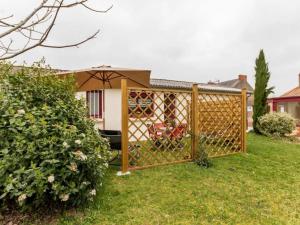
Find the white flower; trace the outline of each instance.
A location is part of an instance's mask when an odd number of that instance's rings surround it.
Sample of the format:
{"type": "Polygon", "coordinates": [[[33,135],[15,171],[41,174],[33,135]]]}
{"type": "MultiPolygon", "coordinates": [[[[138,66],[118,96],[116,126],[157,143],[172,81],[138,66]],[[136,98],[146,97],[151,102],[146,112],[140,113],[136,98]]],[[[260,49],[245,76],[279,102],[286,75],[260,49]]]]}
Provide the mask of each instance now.
{"type": "Polygon", "coordinates": [[[17,109],[17,114],[22,115],[23,115],[25,114],[25,110],[23,109],[19,109],[18,111],[17,109]]]}
{"type": "Polygon", "coordinates": [[[55,178],[54,175],[50,175],[48,178],[48,182],[50,183],[54,182],[55,178]]]}
{"type": "Polygon", "coordinates": [[[25,194],[20,195],[18,198],[19,203],[20,202],[24,201],[27,197],[27,195],[25,194]]]}
{"type": "Polygon", "coordinates": [[[79,145],[81,144],[81,140],[77,139],[79,140],[75,140],[75,143],[79,145]]]}
{"type": "Polygon", "coordinates": [[[60,195],[60,197],[61,201],[65,201],[64,202],[69,200],[69,194],[62,194],[64,195],[60,195]]]}
{"type": "Polygon", "coordinates": [[[63,147],[68,148],[70,147],[67,142],[63,142],[63,147]]]}
{"type": "Polygon", "coordinates": [[[81,158],[83,161],[87,160],[87,157],[84,153],[83,155],[82,153],[81,158]]]}
{"type": "Polygon", "coordinates": [[[83,185],[87,185],[87,182],[83,181],[85,182],[82,182],[83,185]]]}
{"type": "Polygon", "coordinates": [[[106,163],[108,162],[104,163],[104,166],[107,168],[108,167],[108,163],[106,163]]]}
{"type": "Polygon", "coordinates": [[[69,165],[71,166],[68,166],[71,171],[76,172],[77,170],[77,164],[73,162],[69,165]]]}
{"type": "Polygon", "coordinates": [[[87,156],[82,152],[79,150],[78,150],[75,152],[72,153],[81,160],[83,161],[87,160],[87,156]]]}
{"type": "Polygon", "coordinates": [[[100,159],[102,159],[101,155],[99,154],[96,156],[100,159]]]}
{"type": "Polygon", "coordinates": [[[81,133],[80,136],[84,138],[86,135],[83,133],[81,133]]]}
{"type": "Polygon", "coordinates": [[[97,195],[96,194],[96,190],[94,189],[90,191],[90,194],[93,196],[97,195]]]}

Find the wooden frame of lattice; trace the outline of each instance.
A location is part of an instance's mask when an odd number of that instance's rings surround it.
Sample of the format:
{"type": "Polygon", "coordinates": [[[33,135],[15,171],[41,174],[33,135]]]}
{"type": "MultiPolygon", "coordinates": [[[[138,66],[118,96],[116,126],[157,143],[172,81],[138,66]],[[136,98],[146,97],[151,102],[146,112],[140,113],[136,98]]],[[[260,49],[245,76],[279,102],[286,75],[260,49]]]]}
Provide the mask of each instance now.
{"type": "Polygon", "coordinates": [[[158,89],[142,88],[127,88],[127,80],[122,80],[121,84],[122,94],[122,171],[125,172],[129,170],[145,168],[160,165],[190,161],[194,159],[196,152],[199,147],[199,141],[205,146],[206,150],[210,157],[225,155],[243,151],[245,150],[246,108],[246,90],[241,93],[216,93],[199,91],[196,83],[191,90],[158,89]]]}

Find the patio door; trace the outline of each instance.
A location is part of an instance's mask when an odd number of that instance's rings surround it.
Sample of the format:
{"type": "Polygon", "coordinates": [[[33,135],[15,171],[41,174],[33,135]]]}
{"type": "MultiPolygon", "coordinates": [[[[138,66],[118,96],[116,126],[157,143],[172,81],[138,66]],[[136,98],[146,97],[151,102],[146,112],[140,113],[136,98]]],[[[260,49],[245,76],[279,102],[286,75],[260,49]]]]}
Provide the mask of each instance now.
{"type": "Polygon", "coordinates": [[[167,122],[171,122],[175,120],[176,116],[175,114],[176,110],[176,96],[174,94],[170,93],[164,93],[164,121],[167,122]]]}

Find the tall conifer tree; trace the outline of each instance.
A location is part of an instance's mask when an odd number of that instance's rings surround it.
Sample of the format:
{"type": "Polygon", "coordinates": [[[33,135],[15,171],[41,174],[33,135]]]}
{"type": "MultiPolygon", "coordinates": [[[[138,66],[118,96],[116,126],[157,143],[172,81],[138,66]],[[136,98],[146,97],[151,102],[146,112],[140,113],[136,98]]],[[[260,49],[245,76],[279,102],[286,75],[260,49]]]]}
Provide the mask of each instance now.
{"type": "Polygon", "coordinates": [[[255,72],[255,83],[254,98],[253,119],[253,128],[256,133],[260,133],[258,129],[258,118],[263,115],[267,113],[267,99],[269,95],[273,92],[274,87],[272,87],[268,88],[268,83],[270,78],[270,74],[268,66],[268,64],[265,59],[264,51],[260,50],[259,56],[256,60],[255,72]]]}

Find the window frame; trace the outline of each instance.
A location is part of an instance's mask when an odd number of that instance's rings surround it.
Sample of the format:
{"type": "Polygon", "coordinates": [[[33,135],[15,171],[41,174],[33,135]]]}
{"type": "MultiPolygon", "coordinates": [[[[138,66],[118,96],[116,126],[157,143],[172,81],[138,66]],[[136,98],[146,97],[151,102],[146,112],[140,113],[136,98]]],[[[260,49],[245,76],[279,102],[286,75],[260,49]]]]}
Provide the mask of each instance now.
{"type": "MultiPolygon", "coordinates": [[[[104,95],[104,91],[102,90],[91,90],[86,92],[86,102],[88,110],[88,116],[89,118],[98,119],[103,119],[103,115],[104,99],[103,100],[104,95]],[[94,94],[94,96],[96,92],[98,95],[98,109],[96,111],[98,111],[98,113],[95,113],[95,111],[95,109],[93,115],[90,109],[90,104],[91,94],[94,94]]],[[[95,103],[95,100],[94,101],[95,103]]]]}

